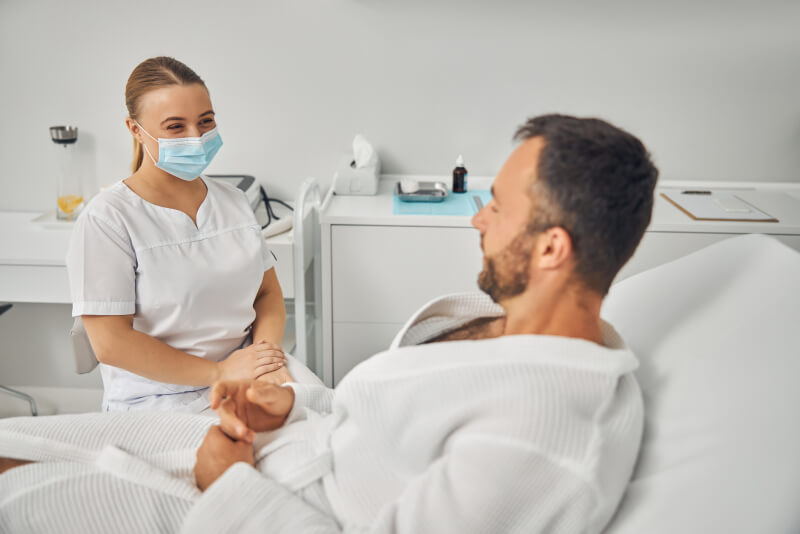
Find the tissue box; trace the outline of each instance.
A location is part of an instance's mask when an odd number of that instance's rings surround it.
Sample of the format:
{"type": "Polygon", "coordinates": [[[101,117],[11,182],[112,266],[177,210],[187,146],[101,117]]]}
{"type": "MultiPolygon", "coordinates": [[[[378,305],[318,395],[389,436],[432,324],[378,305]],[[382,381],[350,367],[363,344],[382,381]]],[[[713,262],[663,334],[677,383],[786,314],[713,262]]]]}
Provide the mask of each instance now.
{"type": "Polygon", "coordinates": [[[350,155],[341,158],[334,177],[333,184],[333,190],[336,195],[375,195],[377,192],[380,173],[380,164],[377,158],[374,165],[359,168],[355,167],[355,162],[350,155]]]}

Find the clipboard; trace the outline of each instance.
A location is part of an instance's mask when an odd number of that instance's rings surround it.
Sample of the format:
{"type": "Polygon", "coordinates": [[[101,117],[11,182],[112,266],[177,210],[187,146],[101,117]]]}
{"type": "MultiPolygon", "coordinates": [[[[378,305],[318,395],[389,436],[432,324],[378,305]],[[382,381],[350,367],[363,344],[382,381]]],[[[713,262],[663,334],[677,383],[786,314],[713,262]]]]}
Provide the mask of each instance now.
{"type": "Polygon", "coordinates": [[[780,222],[776,218],[766,213],[732,193],[717,193],[709,191],[699,191],[686,192],[676,191],[674,192],[662,192],[661,196],[694,220],[703,221],[769,222],[774,223],[780,222]]]}

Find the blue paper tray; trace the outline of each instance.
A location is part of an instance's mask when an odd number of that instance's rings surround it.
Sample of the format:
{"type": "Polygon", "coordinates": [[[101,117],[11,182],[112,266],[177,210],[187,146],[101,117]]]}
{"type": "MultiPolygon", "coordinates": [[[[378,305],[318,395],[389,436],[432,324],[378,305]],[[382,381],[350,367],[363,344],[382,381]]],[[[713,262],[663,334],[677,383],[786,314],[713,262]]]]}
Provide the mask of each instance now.
{"type": "Polygon", "coordinates": [[[434,215],[457,216],[473,216],[480,208],[474,197],[479,197],[480,206],[485,205],[492,199],[490,190],[471,190],[464,193],[450,193],[442,202],[403,202],[395,194],[393,197],[393,204],[392,213],[396,215],[434,215]]]}

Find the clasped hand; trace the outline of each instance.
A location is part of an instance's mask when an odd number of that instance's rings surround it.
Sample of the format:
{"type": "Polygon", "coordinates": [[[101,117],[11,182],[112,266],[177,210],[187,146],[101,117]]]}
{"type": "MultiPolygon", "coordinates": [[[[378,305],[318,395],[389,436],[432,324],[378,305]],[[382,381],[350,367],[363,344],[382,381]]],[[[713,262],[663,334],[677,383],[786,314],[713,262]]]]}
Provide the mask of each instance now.
{"type": "Polygon", "coordinates": [[[254,455],[252,445],[256,433],[276,429],[284,423],[294,404],[294,392],[291,388],[257,382],[250,381],[223,381],[215,383],[210,394],[211,408],[216,410],[220,418],[220,425],[211,427],[197,453],[197,460],[194,470],[197,485],[202,491],[207,488],[233,464],[241,461],[254,466],[254,455]]]}
{"type": "Polygon", "coordinates": [[[285,368],[287,363],[286,356],[279,345],[263,340],[261,340],[248,346],[233,352],[224,360],[219,363],[218,379],[222,381],[255,379],[267,376],[271,373],[285,368]]]}

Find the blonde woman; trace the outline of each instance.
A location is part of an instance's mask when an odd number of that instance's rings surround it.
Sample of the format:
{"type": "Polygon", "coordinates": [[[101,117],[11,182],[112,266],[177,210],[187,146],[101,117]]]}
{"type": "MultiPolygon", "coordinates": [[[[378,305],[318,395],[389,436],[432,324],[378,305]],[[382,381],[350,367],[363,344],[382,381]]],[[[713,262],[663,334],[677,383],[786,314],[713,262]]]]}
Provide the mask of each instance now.
{"type": "Polygon", "coordinates": [[[259,227],[242,191],[200,175],[222,145],[209,93],[202,79],[186,65],[168,56],[147,59],[135,68],[126,84],[127,126],[134,143],[133,174],[96,196],[77,221],[67,257],[74,316],[81,316],[101,368],[104,385],[104,411],[123,411],[139,409],[202,411],[208,408],[208,386],[221,379],[259,379],[280,384],[291,379],[280,347],[286,316],[281,289],[275,273],[273,257],[265,245],[259,227]]]}

